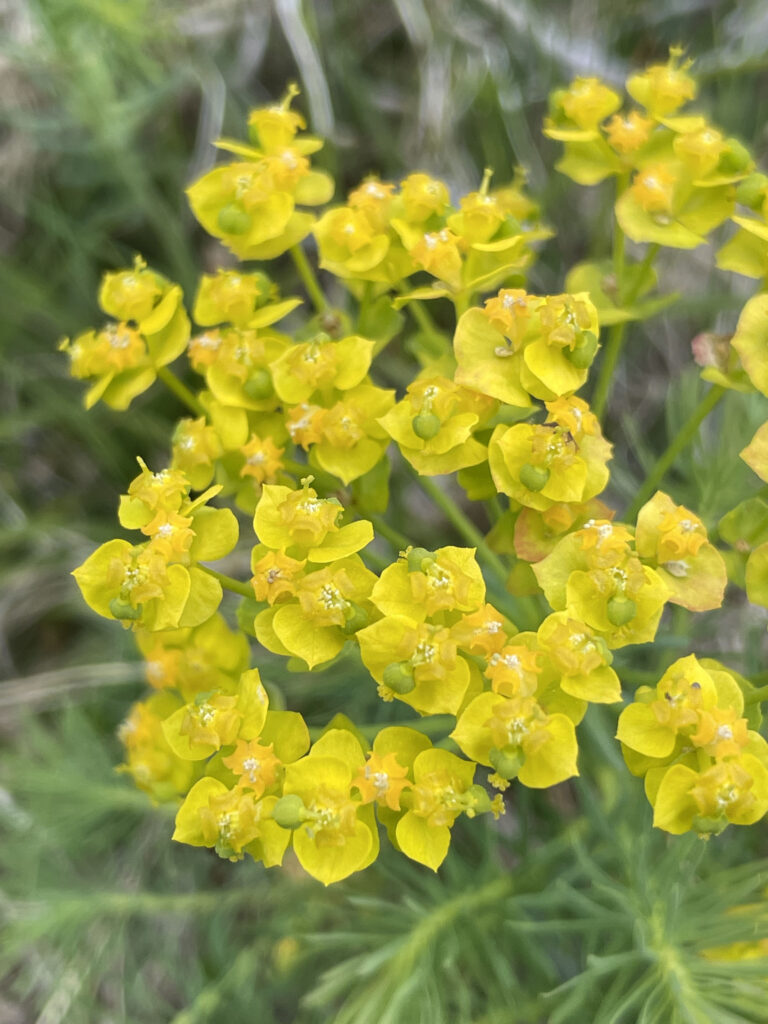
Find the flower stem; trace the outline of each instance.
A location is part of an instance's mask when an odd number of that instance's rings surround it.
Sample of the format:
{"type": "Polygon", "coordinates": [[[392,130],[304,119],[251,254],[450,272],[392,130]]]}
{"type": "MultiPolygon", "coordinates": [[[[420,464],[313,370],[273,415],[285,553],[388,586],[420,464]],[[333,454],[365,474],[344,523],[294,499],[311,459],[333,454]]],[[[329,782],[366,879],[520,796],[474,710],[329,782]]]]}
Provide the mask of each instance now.
{"type": "Polygon", "coordinates": [[[206,417],[206,411],[202,405],[189,388],[171,371],[166,367],[156,367],[156,372],[158,377],[176,396],[179,400],[198,416],[206,417]]]}
{"type": "Polygon", "coordinates": [[[639,510],[652,495],[679,454],[693,442],[703,421],[716,406],[725,394],[726,388],[716,385],[707,392],[673,440],[655,463],[626,512],[625,520],[633,522],[639,510]]]}
{"type": "Polygon", "coordinates": [[[307,292],[317,312],[321,314],[327,307],[327,303],[314,271],[301,245],[297,244],[290,248],[290,253],[296,268],[307,292]]]}
{"type": "Polygon", "coordinates": [[[414,472],[413,475],[421,487],[442,512],[464,539],[476,548],[479,556],[489,567],[505,589],[509,571],[501,559],[488,545],[482,533],[453,500],[429,477],[420,476],[414,472]]]}
{"type": "Polygon", "coordinates": [[[398,552],[412,546],[411,542],[401,533],[393,527],[380,515],[374,515],[370,517],[376,531],[388,541],[393,547],[398,552]]]}
{"type": "MultiPolygon", "coordinates": [[[[616,367],[626,336],[627,321],[613,325],[609,334],[602,360],[600,372],[592,399],[592,411],[602,421],[609,397],[616,367]]],[[[617,222],[614,246],[614,270],[617,280],[617,292],[620,306],[631,306],[636,299],[641,288],[645,274],[655,258],[660,248],[658,244],[650,245],[642,262],[637,267],[637,275],[634,287],[623,293],[625,281],[624,236],[617,222]]]]}
{"type": "Polygon", "coordinates": [[[768,685],[767,685],[757,688],[746,694],[744,699],[745,705],[753,705],[768,700],[768,685]]]}
{"type": "Polygon", "coordinates": [[[223,588],[245,597],[254,598],[254,593],[252,587],[248,584],[203,565],[198,565],[198,567],[218,581],[223,588]]]}

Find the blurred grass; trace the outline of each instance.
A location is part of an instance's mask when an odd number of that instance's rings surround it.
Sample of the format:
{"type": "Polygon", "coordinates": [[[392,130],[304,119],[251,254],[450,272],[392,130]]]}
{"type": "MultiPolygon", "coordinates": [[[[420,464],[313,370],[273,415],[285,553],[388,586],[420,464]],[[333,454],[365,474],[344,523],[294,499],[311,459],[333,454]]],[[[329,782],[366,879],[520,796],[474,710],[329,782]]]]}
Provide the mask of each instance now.
{"type": "MultiPolygon", "coordinates": [[[[768,95],[765,7],[760,1],[673,0],[663,5],[599,0],[500,3],[496,0],[270,0],[255,5],[242,0],[6,0],[0,8],[0,479],[0,713],[0,806],[4,985],[0,1006],[2,1024],[261,1020],[323,1022],[507,1021],[509,993],[514,991],[519,1021],[540,1021],[549,1010],[537,994],[577,973],[600,945],[604,923],[574,917],[587,942],[559,945],[548,958],[526,937],[555,913],[555,903],[516,908],[505,899],[481,914],[440,917],[481,879],[492,886],[500,862],[533,865],[528,839],[575,815],[577,791],[565,786],[561,795],[519,794],[514,837],[476,826],[463,832],[439,880],[391,855],[377,869],[326,894],[311,883],[244,864],[232,866],[168,843],[168,819],[112,772],[120,756],[112,732],[138,690],[131,637],[99,621],[81,604],[66,574],[96,543],[113,535],[116,496],[133,474],[136,453],[160,463],[177,406],[155,391],[122,416],[98,407],[86,415],[54,344],[94,321],[96,284],[103,269],[126,264],[136,250],[191,292],[196,272],[219,258],[188,215],[182,188],[214,160],[209,140],[223,131],[237,135],[248,107],[275,98],[295,76],[313,128],[331,140],[321,159],[338,178],[340,194],[371,170],[393,179],[416,167],[442,175],[457,192],[475,187],[486,164],[503,180],[521,163],[557,234],[534,269],[532,289],[556,293],[573,262],[608,252],[610,205],[603,190],[581,190],[552,170],[557,148],[539,133],[549,91],[577,74],[596,73],[619,85],[629,68],[665,55],[669,43],[685,43],[704,76],[703,103],[718,123],[747,142],[766,165],[768,95]],[[527,913],[536,924],[516,931],[508,922],[527,913]],[[425,922],[447,922],[444,931],[420,932],[425,922]]],[[[729,330],[750,284],[712,271],[712,252],[662,262],[665,288],[683,293],[679,305],[633,334],[617,385],[608,432],[618,440],[611,496],[621,504],[699,397],[701,385],[690,365],[689,340],[702,329],[729,330]]],[[[750,473],[734,456],[763,416],[758,403],[729,399],[669,480],[676,496],[713,522],[751,488],[750,473]]],[[[687,639],[663,628],[655,658],[673,658],[697,645],[708,653],[731,649],[745,671],[761,666],[765,616],[734,603],[726,616],[696,616],[687,639]]],[[[338,678],[287,676],[278,683],[318,724],[341,708],[369,717],[376,701],[355,683],[352,665],[338,678]]],[[[665,846],[658,835],[635,852],[628,838],[618,863],[599,831],[587,856],[628,892],[665,846]]],[[[753,854],[754,837],[739,836],[708,852],[706,873],[753,854]]],[[[635,815],[647,813],[631,781],[610,799],[635,815]]],[[[568,852],[555,853],[553,875],[568,871],[568,852]]],[[[573,885],[587,892],[591,875],[575,873],[573,885]]],[[[617,940],[626,951],[637,939],[631,928],[617,940]]],[[[546,895],[548,885],[532,871],[530,885],[546,895]]]]}

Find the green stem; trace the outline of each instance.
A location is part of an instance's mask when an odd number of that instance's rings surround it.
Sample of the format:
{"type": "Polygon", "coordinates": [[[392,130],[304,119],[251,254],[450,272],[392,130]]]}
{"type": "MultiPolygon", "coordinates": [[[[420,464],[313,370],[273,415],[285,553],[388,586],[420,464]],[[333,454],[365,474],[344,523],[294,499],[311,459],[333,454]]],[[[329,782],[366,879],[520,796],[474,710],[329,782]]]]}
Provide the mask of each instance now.
{"type": "Polygon", "coordinates": [[[449,521],[466,541],[475,547],[480,557],[494,573],[505,590],[509,572],[501,559],[488,545],[482,533],[451,498],[429,477],[424,477],[412,472],[413,476],[431,499],[441,510],[449,521]]]}
{"type": "Polygon", "coordinates": [[[376,531],[387,540],[398,552],[412,546],[411,542],[401,533],[397,529],[393,527],[380,515],[374,515],[370,517],[376,531]]]}
{"type": "MultiPolygon", "coordinates": [[[[616,368],[626,337],[627,321],[613,325],[603,354],[600,372],[592,399],[592,411],[601,421],[607,405],[616,368]]],[[[660,246],[656,244],[650,245],[642,262],[638,265],[635,286],[625,294],[623,290],[625,273],[624,244],[624,236],[617,222],[617,230],[614,245],[614,270],[617,280],[617,292],[620,306],[631,306],[637,298],[646,272],[658,253],[660,246]]]]}
{"type": "Polygon", "coordinates": [[[185,405],[197,416],[206,416],[206,410],[192,392],[175,374],[166,367],[156,367],[156,372],[158,377],[176,396],[185,405]]]}
{"type": "Polygon", "coordinates": [[[655,463],[628,509],[625,518],[629,522],[634,521],[639,510],[651,496],[659,485],[679,454],[693,442],[703,421],[717,405],[726,392],[725,388],[715,385],[706,394],[673,440],[655,463]]]}
{"type": "Polygon", "coordinates": [[[413,299],[406,306],[413,316],[417,324],[422,331],[426,335],[444,340],[443,334],[437,327],[430,313],[421,301],[413,299]]]}
{"type": "Polygon", "coordinates": [[[751,705],[756,704],[768,699],[768,685],[766,685],[761,687],[757,688],[750,692],[745,697],[745,705],[751,705]]]}
{"type": "Polygon", "coordinates": [[[309,296],[318,313],[322,313],[327,307],[327,303],[314,271],[301,245],[297,244],[291,247],[289,251],[300,277],[309,296]]]}
{"type": "Polygon", "coordinates": [[[252,587],[248,584],[203,565],[198,565],[198,567],[217,580],[223,588],[245,597],[254,598],[254,593],[252,587]]]}

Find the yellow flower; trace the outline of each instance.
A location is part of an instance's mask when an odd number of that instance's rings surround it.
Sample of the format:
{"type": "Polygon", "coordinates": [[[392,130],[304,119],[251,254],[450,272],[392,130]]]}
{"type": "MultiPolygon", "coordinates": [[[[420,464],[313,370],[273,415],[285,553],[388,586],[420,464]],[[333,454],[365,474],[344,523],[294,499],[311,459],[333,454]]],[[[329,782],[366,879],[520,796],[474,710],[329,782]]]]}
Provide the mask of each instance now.
{"type": "Polygon", "coordinates": [[[163,731],[171,747],[178,756],[194,761],[206,759],[223,747],[231,746],[239,739],[258,739],[266,719],[268,702],[258,669],[253,669],[245,672],[241,675],[235,692],[218,692],[198,694],[194,701],[174,712],[163,724],[163,731]]]}
{"type": "Polygon", "coordinates": [[[263,862],[267,867],[281,864],[290,836],[271,819],[271,812],[277,801],[275,797],[260,799],[252,792],[238,787],[230,790],[219,779],[207,777],[198,781],[189,792],[177,815],[172,840],[194,846],[213,847],[220,857],[236,862],[246,853],[263,862]]]}
{"type": "Polygon", "coordinates": [[[595,127],[608,116],[616,110],[620,103],[619,95],[598,79],[593,78],[577,78],[571,83],[570,88],[559,95],[559,105],[566,117],[580,128],[590,129],[595,127]]]}
{"type": "Polygon", "coordinates": [[[268,547],[290,553],[291,557],[308,558],[315,563],[327,563],[354,553],[367,545],[373,538],[373,528],[369,522],[363,520],[340,526],[338,521],[343,512],[341,505],[335,499],[321,499],[310,485],[311,477],[303,481],[301,489],[293,491],[287,487],[279,485],[264,485],[254,518],[254,529],[259,540],[268,547]]]}
{"type": "Polygon", "coordinates": [[[277,446],[271,437],[261,437],[253,433],[246,445],[242,446],[240,450],[245,460],[240,472],[240,477],[252,477],[258,484],[273,483],[283,466],[282,459],[285,449],[277,446]]]}
{"type": "Polygon", "coordinates": [[[417,268],[425,270],[439,280],[443,281],[454,289],[460,289],[462,281],[461,274],[462,269],[461,244],[461,237],[446,227],[437,231],[425,233],[417,243],[408,249],[409,254],[417,268]]]}
{"type": "Polygon", "coordinates": [[[648,758],[671,759],[683,746],[707,748],[743,735],[745,744],[747,738],[741,726],[733,724],[743,711],[743,697],[737,683],[727,672],[710,673],[693,654],[676,661],[665,673],[654,691],[638,690],[635,701],[624,709],[619,719],[617,737],[624,746],[648,758]]]}
{"type": "Polygon", "coordinates": [[[355,798],[352,791],[357,788],[354,780],[365,763],[365,755],[356,738],[347,730],[333,729],[324,734],[312,747],[307,756],[286,767],[283,797],[274,810],[275,821],[293,830],[293,847],[300,863],[309,874],[327,885],[340,880],[370,864],[378,855],[379,843],[372,807],[355,798]]]}
{"type": "Polygon", "coordinates": [[[100,399],[114,409],[123,410],[156,380],[157,369],[175,360],[185,349],[190,333],[190,323],[184,308],[181,288],[145,267],[144,261],[137,257],[134,269],[105,274],[98,298],[102,309],[119,321],[107,324],[103,329],[83,332],[72,341],[64,338],[59,348],[69,354],[72,376],[92,382],[84,398],[85,407],[90,408],[100,399]]]}
{"type": "MultiPolygon", "coordinates": [[[[345,392],[342,398],[329,408],[320,410],[313,415],[308,432],[302,432],[301,443],[306,447],[312,444],[312,454],[320,468],[340,478],[345,484],[349,484],[374,468],[381,459],[389,442],[389,436],[379,421],[391,410],[395,401],[394,391],[382,389],[368,384],[362,384],[345,392]]],[[[295,428],[291,432],[294,441],[299,441],[299,433],[295,428]]]]}
{"type": "Polygon", "coordinates": [[[693,829],[706,836],[719,833],[730,824],[746,825],[756,823],[768,810],[768,770],[764,751],[761,758],[748,753],[723,761],[718,761],[702,772],[698,772],[683,764],[674,765],[668,769],[661,780],[654,804],[654,826],[676,835],[693,829]]]}
{"type": "Polygon", "coordinates": [[[485,586],[481,571],[475,559],[475,549],[444,547],[431,552],[417,548],[409,548],[396,563],[384,569],[373,590],[372,601],[386,615],[400,615],[418,622],[444,611],[473,611],[479,608],[485,598],[485,586]]]}
{"type": "Polygon", "coordinates": [[[503,789],[512,778],[518,778],[523,785],[534,788],[547,788],[577,774],[576,760],[578,751],[574,725],[570,718],[560,712],[548,716],[533,696],[520,696],[505,700],[492,692],[485,692],[474,698],[461,715],[451,736],[470,758],[495,769],[495,776],[490,780],[503,789]]]}
{"type": "Polygon", "coordinates": [[[256,601],[266,601],[271,605],[284,598],[294,596],[296,592],[296,583],[305,569],[306,559],[296,560],[279,551],[272,551],[260,544],[253,548],[252,559],[252,582],[256,601]]]}
{"type": "Polygon", "coordinates": [[[488,450],[471,436],[473,431],[492,414],[495,405],[492,401],[457,385],[452,381],[442,376],[425,376],[417,378],[406,390],[406,397],[378,421],[396,442],[407,461],[422,475],[440,475],[483,462],[488,450]]]}
{"type": "Polygon", "coordinates": [[[464,700],[470,685],[471,675],[468,662],[458,654],[456,640],[450,627],[428,623],[414,623],[412,619],[396,616],[387,616],[361,630],[356,634],[362,661],[379,685],[379,693],[383,700],[399,699],[422,714],[456,713],[464,700]]]}
{"type": "Polygon", "coordinates": [[[351,336],[333,342],[326,334],[320,334],[310,341],[289,346],[270,366],[276,392],[283,402],[294,404],[308,402],[316,391],[327,392],[333,389],[347,391],[362,383],[368,372],[372,359],[374,342],[358,336],[351,336]]]}
{"type": "Polygon", "coordinates": [[[263,745],[257,740],[238,739],[233,753],[227,757],[222,758],[222,763],[238,777],[237,787],[252,791],[256,798],[260,797],[276,783],[281,762],[274,754],[274,744],[263,745]]]}
{"type": "Polygon", "coordinates": [[[484,792],[485,800],[479,799],[473,781],[476,765],[443,750],[427,749],[418,754],[413,763],[414,785],[409,795],[412,806],[396,825],[397,843],[404,854],[436,871],[446,856],[450,845],[450,829],[461,812],[474,815],[477,804],[491,804],[484,792]]]}
{"type": "Polygon", "coordinates": [[[537,636],[539,644],[560,676],[559,684],[565,693],[578,699],[601,703],[612,703],[621,699],[621,686],[618,675],[611,667],[612,657],[605,641],[587,625],[569,617],[568,612],[555,612],[544,620],[538,630],[537,636]]]}
{"type": "Polygon", "coordinates": [[[401,182],[399,198],[399,204],[402,208],[402,215],[407,222],[415,224],[423,222],[435,216],[441,216],[450,204],[450,196],[447,186],[442,182],[423,173],[413,173],[401,182]]]}
{"type": "Polygon", "coordinates": [[[178,708],[179,699],[168,693],[152,695],[148,700],[133,705],[129,714],[118,729],[118,737],[125,748],[126,760],[117,770],[131,776],[136,786],[158,803],[175,800],[187,792],[194,778],[196,769],[192,763],[176,756],[164,737],[162,727],[163,719],[178,708]]]}
{"type": "Polygon", "coordinates": [[[687,73],[692,61],[681,62],[682,50],[671,47],[669,60],[666,64],[649,66],[644,72],[633,75],[627,80],[626,87],[633,99],[645,108],[652,117],[662,119],[674,113],[684,104],[694,99],[697,93],[696,81],[687,73]]]}
{"type": "Polygon", "coordinates": [[[507,427],[499,424],[492,433],[488,454],[492,476],[499,491],[532,508],[542,510],[561,502],[585,502],[600,493],[607,484],[609,475],[606,463],[611,456],[611,445],[602,437],[596,420],[584,402],[574,397],[557,403],[547,403],[550,417],[544,425],[525,423],[507,427]]]}
{"type": "Polygon", "coordinates": [[[631,110],[627,115],[615,114],[604,128],[610,145],[622,156],[636,153],[649,139],[653,125],[652,119],[645,117],[636,110],[631,110]]]}
{"type": "Polygon", "coordinates": [[[508,621],[491,604],[485,604],[476,611],[464,615],[453,627],[453,632],[459,646],[471,654],[489,656],[500,651],[508,641],[509,635],[517,631],[515,625],[508,621]]]}
{"type": "Polygon", "coordinates": [[[504,646],[499,652],[492,653],[488,659],[485,674],[490,680],[494,692],[504,697],[533,696],[538,688],[538,678],[543,669],[537,652],[522,644],[504,646]]]}
{"type": "Polygon", "coordinates": [[[652,213],[669,215],[672,210],[674,198],[674,191],[678,181],[676,175],[672,173],[669,167],[663,164],[656,164],[648,166],[637,172],[630,189],[631,193],[643,210],[652,213]]]}
{"type": "Polygon", "coordinates": [[[364,766],[360,767],[353,783],[360,793],[363,803],[379,802],[394,811],[399,811],[402,791],[411,787],[412,783],[408,779],[408,767],[400,763],[395,753],[390,752],[382,755],[373,751],[368,757],[364,766]]]}
{"type": "Polygon", "coordinates": [[[221,615],[216,614],[194,629],[171,630],[155,633],[138,630],[135,635],[139,647],[145,659],[145,674],[149,684],[158,689],[174,689],[179,691],[186,701],[192,701],[199,693],[220,690],[234,691],[241,675],[248,667],[250,653],[247,638],[240,630],[231,630],[221,615]]]}
{"type": "Polygon", "coordinates": [[[656,570],[669,589],[669,600],[697,612],[721,607],[727,580],[726,566],[721,554],[708,541],[706,528],[697,516],[682,506],[675,506],[671,498],[663,492],[659,492],[638,512],[636,544],[638,554],[656,570]]]}

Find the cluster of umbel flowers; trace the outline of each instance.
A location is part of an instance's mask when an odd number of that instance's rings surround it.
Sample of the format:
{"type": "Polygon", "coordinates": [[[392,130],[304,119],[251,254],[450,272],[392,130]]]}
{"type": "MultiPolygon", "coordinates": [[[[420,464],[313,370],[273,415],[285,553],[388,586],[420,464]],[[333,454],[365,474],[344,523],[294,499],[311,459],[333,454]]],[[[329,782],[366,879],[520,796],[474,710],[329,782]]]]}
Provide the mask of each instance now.
{"type": "MultiPolygon", "coordinates": [[[[208,173],[187,192],[199,222],[247,266],[202,276],[188,316],[181,290],[137,258],[132,268],[106,274],[98,300],[110,322],[65,343],[74,376],[88,381],[87,406],[100,401],[122,411],[159,377],[190,410],[175,428],[167,467],[144,465],[119,502],[120,525],[142,536],[106,542],[74,572],[84,598],[96,612],[134,631],[154,694],[134,707],[121,728],[126,771],[153,800],[179,803],[174,839],[237,860],[247,854],[269,866],[280,864],[289,845],[307,872],[327,884],[368,866],[379,851],[379,823],[401,853],[434,869],[445,859],[456,819],[503,812],[511,782],[542,790],[578,775],[577,728],[590,703],[619,704],[623,694],[612,651],[653,641],[667,603],[702,612],[722,605],[727,566],[698,516],[658,490],[624,523],[603,500],[612,448],[581,391],[600,348],[600,328],[647,316],[665,301],[646,298],[656,282],[650,257],[610,281],[600,264],[576,267],[563,295],[529,295],[524,280],[537,241],[549,237],[519,175],[498,189],[487,172],[478,190],[453,202],[444,182],[417,172],[397,184],[368,179],[330,208],[334,182],[309,162],[322,145],[292,108],[293,87],[282,104],[250,114],[250,142],[219,141],[237,159],[208,173]],[[296,670],[328,669],[339,658],[357,659],[356,686],[409,707],[403,724],[360,728],[342,714],[312,730],[252,664],[254,642],[296,670]],[[409,542],[407,524],[386,520],[393,445],[404,461],[398,470],[425,490],[469,543],[428,549],[409,542]],[[315,311],[305,314],[300,297],[283,298],[261,264],[290,252],[315,311]],[[495,524],[486,536],[432,477],[452,474],[471,502],[485,503],[495,524]],[[252,516],[251,580],[231,578],[211,565],[236,550],[252,516]],[[331,309],[300,243],[309,236],[340,301],[331,309]],[[377,383],[398,378],[387,359],[405,335],[396,366],[411,356],[411,381],[399,389],[377,383]],[[427,302],[456,307],[453,338],[435,326],[427,302]],[[200,385],[191,389],[167,366],[184,353],[200,385]],[[220,613],[224,587],[241,597],[235,626],[220,613]],[[451,716],[436,746],[433,716],[451,716]]],[[[641,108],[619,115],[619,96],[597,80],[581,80],[554,96],[547,134],[566,143],[560,169],[583,184],[618,177],[617,221],[629,238],[659,246],[692,247],[732,213],[738,192],[759,193],[749,155],[698,116],[677,113],[697,90],[675,53],[668,64],[632,77],[627,88],[641,108]]],[[[655,689],[641,688],[619,717],[618,734],[631,772],[643,774],[658,828],[712,835],[730,824],[751,824],[768,811],[768,747],[742,714],[752,685],[720,664],[690,655],[668,669],[655,689]]],[[[724,365],[707,365],[717,385],[768,391],[768,298],[749,302],[724,365]]],[[[768,536],[740,536],[758,512],[753,506],[733,516],[733,573],[745,575],[750,598],[768,606],[768,536]]],[[[741,229],[723,262],[756,253],[768,228],[736,217],[741,229]]],[[[768,436],[763,428],[743,456],[768,481],[768,436]]]]}

